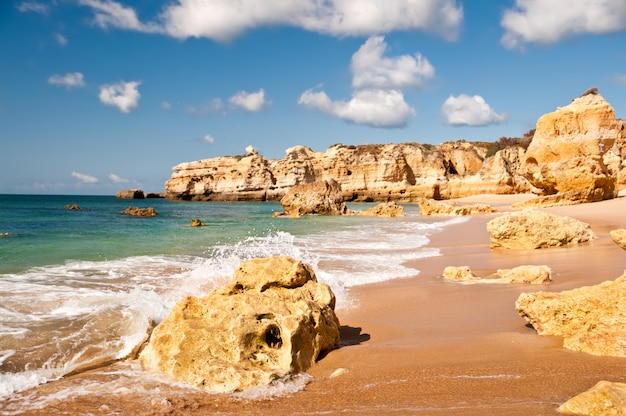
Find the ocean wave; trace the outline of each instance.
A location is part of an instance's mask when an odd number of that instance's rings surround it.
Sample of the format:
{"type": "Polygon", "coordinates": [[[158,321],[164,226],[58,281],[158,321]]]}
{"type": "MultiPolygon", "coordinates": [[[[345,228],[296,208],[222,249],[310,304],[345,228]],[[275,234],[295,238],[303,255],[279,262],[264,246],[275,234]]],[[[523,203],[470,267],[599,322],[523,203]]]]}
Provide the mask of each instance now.
{"type": "MultiPolygon", "coordinates": [[[[339,230],[329,229],[299,236],[283,231],[272,231],[260,236],[250,236],[232,244],[217,245],[209,248],[200,256],[175,255],[137,256],[108,261],[69,261],[61,265],[31,268],[21,273],[5,274],[0,277],[0,323],[0,373],[0,399],[70,373],[129,356],[146,338],[152,325],[163,320],[176,301],[188,295],[203,296],[230,281],[236,268],[244,261],[259,257],[276,256],[289,256],[302,261],[313,268],[319,280],[329,285],[337,297],[337,309],[348,309],[355,305],[349,294],[349,287],[416,275],[420,272],[406,265],[407,261],[423,257],[440,255],[437,249],[427,247],[429,235],[441,228],[463,221],[457,218],[425,221],[410,217],[401,221],[361,221],[339,230]]],[[[307,381],[304,377],[276,388],[286,390],[307,381]]]]}

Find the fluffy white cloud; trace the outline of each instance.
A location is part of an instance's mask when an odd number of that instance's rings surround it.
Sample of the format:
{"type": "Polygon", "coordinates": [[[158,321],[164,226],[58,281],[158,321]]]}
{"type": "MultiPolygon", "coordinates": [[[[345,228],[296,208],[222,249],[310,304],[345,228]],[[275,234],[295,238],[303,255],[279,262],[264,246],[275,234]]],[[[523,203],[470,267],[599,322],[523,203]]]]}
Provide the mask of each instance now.
{"type": "Polygon", "coordinates": [[[405,127],[408,118],[415,114],[414,110],[405,102],[402,92],[397,90],[366,89],[355,91],[350,101],[332,101],[323,91],[317,92],[310,90],[305,91],[299,98],[298,103],[307,107],[316,109],[349,122],[377,127],[405,127]]]}
{"type": "Polygon", "coordinates": [[[108,178],[114,183],[127,183],[130,181],[119,176],[115,174],[112,173],[108,175],[108,178]]]}
{"type": "Polygon", "coordinates": [[[264,89],[260,89],[260,90],[256,92],[250,93],[244,91],[240,91],[231,97],[229,98],[229,102],[233,105],[241,108],[247,111],[254,112],[260,111],[264,108],[270,104],[270,102],[265,100],[265,93],[264,89]]]}
{"type": "Polygon", "coordinates": [[[163,32],[176,38],[203,37],[225,42],[251,29],[264,26],[291,26],[336,36],[359,36],[386,33],[397,30],[413,30],[418,29],[436,33],[449,40],[456,40],[463,18],[463,10],[456,0],[317,0],[282,1],[278,0],[178,0],[164,9],[157,21],[145,24],[140,22],[135,11],[112,0],[80,0],[80,4],[91,7],[94,11],[96,24],[102,27],[115,27],[146,32],[163,32]]]}
{"type": "Polygon", "coordinates": [[[352,86],[357,89],[364,88],[399,89],[406,87],[414,87],[419,88],[423,87],[426,80],[432,78],[435,73],[435,69],[425,57],[418,53],[414,56],[406,55],[395,57],[384,57],[387,47],[383,36],[376,36],[368,39],[353,56],[351,66],[353,77],[352,86]]]}
{"type": "Polygon", "coordinates": [[[138,88],[141,82],[135,81],[129,82],[122,82],[114,84],[104,85],[100,86],[99,98],[102,103],[116,107],[123,113],[128,113],[137,106],[140,98],[140,94],[138,88]]]}
{"type": "Polygon", "coordinates": [[[207,142],[205,143],[213,144],[215,141],[214,137],[209,134],[207,134],[203,136],[202,141],[207,142]]]}
{"type": "Polygon", "coordinates": [[[87,184],[93,184],[98,182],[98,179],[95,177],[90,175],[72,171],[71,174],[72,177],[76,178],[79,182],[87,184]]]}
{"type": "Polygon", "coordinates": [[[419,54],[414,56],[404,55],[397,57],[384,57],[387,47],[383,36],[375,36],[368,39],[352,57],[351,70],[353,74],[352,86],[354,90],[350,101],[332,101],[326,93],[322,91],[307,90],[300,97],[298,103],[334,116],[349,122],[377,127],[404,127],[407,123],[409,118],[415,115],[415,110],[406,103],[402,89],[406,87],[413,87],[420,88],[425,86],[425,81],[434,76],[435,70],[428,60],[419,54]]]}
{"type": "Polygon", "coordinates": [[[102,28],[115,27],[122,29],[132,30],[149,33],[158,33],[163,31],[158,24],[153,22],[149,23],[142,23],[138,18],[134,9],[125,6],[113,0],[79,0],[79,4],[90,7],[94,13],[94,23],[102,28]]]}
{"type": "Polygon", "coordinates": [[[459,126],[461,125],[472,126],[480,126],[501,123],[507,120],[507,116],[505,113],[499,114],[492,110],[491,108],[482,97],[478,95],[470,96],[463,94],[456,97],[451,95],[442,106],[442,111],[446,119],[447,124],[459,126]]]}
{"type": "Polygon", "coordinates": [[[24,13],[29,12],[37,13],[47,15],[49,11],[49,6],[45,4],[34,1],[24,1],[16,6],[19,11],[24,13]]]}
{"type": "Polygon", "coordinates": [[[501,21],[501,25],[506,31],[500,41],[506,48],[521,48],[526,42],[543,43],[553,43],[571,35],[587,33],[596,34],[603,34],[626,30],[626,2],[622,0],[569,0],[565,2],[561,0],[517,0],[514,8],[506,10],[501,21]]]}
{"type": "Polygon", "coordinates": [[[64,75],[53,75],[48,78],[48,83],[52,85],[57,85],[64,86],[67,88],[82,87],[85,85],[83,73],[77,72],[73,73],[68,73],[64,75]]]}

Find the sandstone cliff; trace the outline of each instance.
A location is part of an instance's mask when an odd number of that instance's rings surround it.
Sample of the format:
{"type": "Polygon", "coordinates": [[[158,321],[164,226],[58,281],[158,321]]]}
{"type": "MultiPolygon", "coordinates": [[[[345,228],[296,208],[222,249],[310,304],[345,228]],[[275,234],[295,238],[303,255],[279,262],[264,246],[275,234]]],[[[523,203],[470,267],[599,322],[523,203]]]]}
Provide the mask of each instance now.
{"type": "Polygon", "coordinates": [[[423,197],[445,199],[483,193],[509,193],[528,192],[530,188],[517,167],[521,149],[506,149],[485,161],[486,148],[461,141],[433,146],[414,143],[347,146],[339,144],[330,147],[324,152],[315,152],[308,147],[298,146],[287,149],[285,158],[280,160],[269,160],[254,152],[243,156],[229,156],[178,164],[173,168],[174,172],[166,184],[165,191],[168,198],[178,200],[235,200],[239,201],[262,200],[278,200],[283,197],[288,189],[295,185],[335,180],[340,184],[346,201],[415,201],[423,197]]]}
{"type": "Polygon", "coordinates": [[[604,159],[607,151],[611,152],[622,139],[621,127],[615,117],[613,108],[601,96],[595,92],[580,96],[564,107],[560,107],[554,112],[543,115],[537,122],[535,135],[527,150],[524,160],[524,169],[526,177],[541,195],[568,194],[568,199],[580,202],[590,202],[614,198],[617,194],[617,166],[607,166],[604,159]]]}
{"type": "Polygon", "coordinates": [[[577,98],[570,104],[540,118],[537,123],[535,135],[527,151],[520,147],[508,147],[487,158],[487,147],[463,141],[449,142],[438,145],[424,145],[417,143],[352,145],[333,145],[321,153],[304,146],[297,146],[287,149],[284,159],[269,161],[250,147],[244,156],[227,156],[178,164],[165,186],[166,198],[178,200],[212,200],[243,201],[280,200],[289,188],[296,185],[335,180],[340,184],[345,201],[416,202],[422,198],[447,199],[486,193],[504,194],[533,192],[551,198],[545,202],[551,204],[588,202],[615,197],[618,187],[626,187],[626,166],[623,161],[626,151],[626,122],[615,118],[614,109],[595,91],[577,98]]]}

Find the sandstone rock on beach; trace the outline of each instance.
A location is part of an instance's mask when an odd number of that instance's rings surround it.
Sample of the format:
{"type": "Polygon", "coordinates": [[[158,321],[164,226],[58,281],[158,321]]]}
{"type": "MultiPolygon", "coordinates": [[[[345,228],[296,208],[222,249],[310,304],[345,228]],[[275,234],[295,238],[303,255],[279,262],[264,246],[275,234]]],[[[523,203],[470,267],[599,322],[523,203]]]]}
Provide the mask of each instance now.
{"type": "Polygon", "coordinates": [[[469,266],[449,266],[444,269],[442,276],[444,279],[458,282],[466,284],[510,284],[514,283],[535,284],[546,284],[550,282],[552,271],[548,266],[523,265],[510,269],[498,269],[496,273],[498,277],[492,278],[483,278],[475,275],[471,270],[469,266]]]}
{"type": "Polygon", "coordinates": [[[591,202],[614,198],[617,194],[617,172],[606,165],[603,158],[605,151],[613,147],[622,137],[621,128],[612,108],[597,91],[577,97],[569,105],[559,108],[554,112],[543,115],[537,122],[534,137],[525,154],[523,170],[527,179],[538,193],[543,196],[561,194],[568,198],[551,198],[546,201],[549,205],[567,204],[573,202],[591,202]]]}
{"type": "Polygon", "coordinates": [[[568,349],[596,355],[626,357],[626,294],[626,271],[622,276],[613,281],[609,281],[593,286],[583,287],[557,293],[542,292],[530,293],[522,293],[518,298],[515,305],[517,312],[536,330],[539,335],[563,336],[563,346],[568,349]]]}
{"type": "Polygon", "coordinates": [[[335,298],[328,285],[318,282],[310,267],[289,257],[270,257],[243,262],[235,272],[233,282],[202,298],[190,296],[178,302],[166,319],[156,327],[147,346],[140,354],[140,360],[147,369],[163,372],[177,380],[206,391],[227,392],[238,391],[261,385],[266,385],[277,379],[306,370],[322,356],[339,346],[339,322],[334,312],[335,298]]]}
{"type": "Polygon", "coordinates": [[[595,238],[595,235],[588,224],[572,218],[528,209],[522,211],[500,216],[487,223],[487,230],[490,235],[490,248],[519,249],[535,249],[562,246],[587,242],[595,238]]]}
{"type": "Polygon", "coordinates": [[[624,250],[626,250],[626,229],[618,229],[610,231],[610,235],[613,240],[618,246],[624,250]]]}
{"type": "Polygon", "coordinates": [[[400,217],[404,216],[404,209],[401,205],[397,205],[395,202],[389,202],[376,205],[376,206],[360,212],[358,215],[363,216],[391,217],[400,217]]]}
{"type": "Polygon", "coordinates": [[[297,217],[310,214],[327,215],[340,215],[348,213],[344,200],[340,185],[334,180],[325,181],[299,185],[290,188],[280,202],[284,210],[283,215],[297,217]]]}
{"type": "Polygon", "coordinates": [[[613,382],[607,381],[601,381],[588,390],[570,399],[558,408],[559,412],[567,415],[604,416],[610,415],[617,416],[626,416],[626,383],[613,382]]]}
{"type": "Polygon", "coordinates": [[[459,216],[480,214],[483,213],[491,213],[498,211],[487,204],[456,205],[443,201],[438,201],[431,199],[424,198],[419,201],[420,213],[424,215],[459,216]]]}

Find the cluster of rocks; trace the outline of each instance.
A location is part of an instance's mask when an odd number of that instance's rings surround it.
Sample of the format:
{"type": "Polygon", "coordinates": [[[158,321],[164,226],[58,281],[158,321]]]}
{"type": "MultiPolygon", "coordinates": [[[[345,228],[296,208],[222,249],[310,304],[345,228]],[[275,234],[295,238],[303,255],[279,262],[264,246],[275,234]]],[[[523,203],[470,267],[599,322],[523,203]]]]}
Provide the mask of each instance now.
{"type": "Polygon", "coordinates": [[[330,147],[324,152],[314,152],[309,147],[297,146],[287,149],[284,160],[268,160],[251,148],[245,155],[221,157],[177,164],[165,186],[165,197],[176,200],[229,200],[250,201],[279,200],[293,187],[304,184],[337,181],[346,201],[378,201],[417,202],[423,198],[447,199],[487,193],[498,194],[535,193],[539,199],[527,202],[528,206],[558,205],[596,201],[615,197],[619,188],[626,187],[626,167],[622,161],[626,153],[626,122],[616,119],[613,109],[599,93],[580,96],[569,104],[543,116],[537,122],[534,136],[527,150],[515,146],[500,150],[495,155],[487,157],[487,146],[463,141],[431,145],[413,143],[348,146],[339,144],[330,147]]]}

